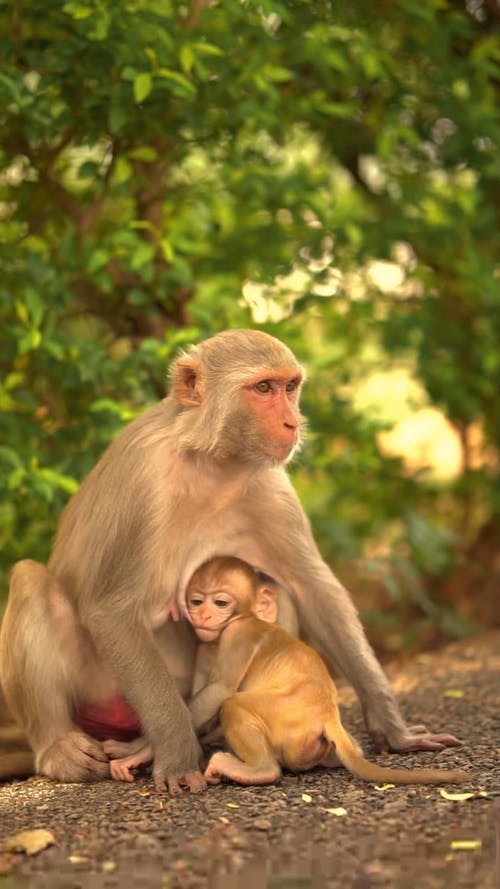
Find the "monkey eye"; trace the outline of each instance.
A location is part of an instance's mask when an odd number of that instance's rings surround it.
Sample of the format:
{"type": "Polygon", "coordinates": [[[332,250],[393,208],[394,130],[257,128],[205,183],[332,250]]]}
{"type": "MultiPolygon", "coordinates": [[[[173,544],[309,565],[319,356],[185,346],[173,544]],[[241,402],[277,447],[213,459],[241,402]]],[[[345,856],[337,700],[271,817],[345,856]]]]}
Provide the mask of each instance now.
{"type": "Polygon", "coordinates": [[[203,599],[198,596],[194,596],[189,598],[188,603],[189,607],[195,607],[193,608],[200,607],[203,603],[203,599]]]}
{"type": "Polygon", "coordinates": [[[269,380],[264,380],[255,384],[254,387],[255,391],[262,393],[266,393],[270,392],[272,388],[271,384],[269,380]]]}
{"type": "Polygon", "coordinates": [[[295,391],[298,388],[300,380],[296,378],[294,379],[289,381],[286,385],[286,391],[289,392],[295,391]]]}
{"type": "Polygon", "coordinates": [[[214,602],[217,608],[224,608],[230,605],[231,601],[230,600],[220,599],[215,599],[214,602]]]}

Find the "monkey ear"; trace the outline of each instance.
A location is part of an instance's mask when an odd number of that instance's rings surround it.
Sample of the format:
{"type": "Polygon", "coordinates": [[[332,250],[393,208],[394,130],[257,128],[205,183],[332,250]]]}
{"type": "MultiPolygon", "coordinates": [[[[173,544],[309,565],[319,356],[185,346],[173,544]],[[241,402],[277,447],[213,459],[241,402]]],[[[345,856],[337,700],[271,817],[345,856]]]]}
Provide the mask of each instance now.
{"type": "Polygon", "coordinates": [[[278,591],[268,587],[264,586],[260,587],[256,595],[254,612],[256,617],[267,622],[274,623],[277,621],[278,613],[278,591]]]}
{"type": "Polygon", "coordinates": [[[174,398],[177,403],[185,407],[196,407],[200,405],[202,400],[201,383],[199,375],[199,362],[193,357],[186,355],[179,358],[174,365],[172,376],[172,393],[174,398]]]}

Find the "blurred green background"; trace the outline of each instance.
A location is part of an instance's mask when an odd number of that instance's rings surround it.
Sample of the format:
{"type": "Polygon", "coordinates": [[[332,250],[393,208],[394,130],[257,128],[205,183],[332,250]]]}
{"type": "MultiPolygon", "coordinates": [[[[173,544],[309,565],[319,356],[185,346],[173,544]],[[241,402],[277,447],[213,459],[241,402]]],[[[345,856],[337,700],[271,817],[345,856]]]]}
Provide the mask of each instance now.
{"type": "Polygon", "coordinates": [[[379,653],[433,644],[499,622],[500,558],[500,289],[498,255],[498,217],[500,204],[498,87],[500,75],[499,8],[494,0],[413,0],[282,2],[116,0],[14,0],[0,6],[0,591],[5,596],[11,563],[26,556],[46,560],[59,513],[67,499],[123,424],[165,394],[167,366],[179,347],[227,327],[256,325],[285,340],[307,366],[309,381],[303,398],[310,436],[291,472],[325,557],[351,589],[379,653]]]}

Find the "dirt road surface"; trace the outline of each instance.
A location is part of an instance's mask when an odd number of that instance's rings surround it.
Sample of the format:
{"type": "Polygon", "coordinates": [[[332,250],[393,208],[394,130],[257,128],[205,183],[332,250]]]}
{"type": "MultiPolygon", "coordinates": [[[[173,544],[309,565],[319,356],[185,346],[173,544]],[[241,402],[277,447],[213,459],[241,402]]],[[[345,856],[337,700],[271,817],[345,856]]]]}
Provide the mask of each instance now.
{"type": "MultiPolygon", "coordinates": [[[[0,889],[202,889],[416,889],[500,888],[500,632],[493,632],[447,646],[440,652],[389,665],[387,670],[409,723],[424,722],[434,730],[448,730],[464,739],[463,747],[431,753],[376,758],[378,762],[406,767],[433,766],[466,768],[471,783],[457,787],[376,787],[352,776],[343,769],[328,771],[319,769],[301,776],[286,774],[278,785],[256,788],[227,785],[210,788],[206,794],[169,799],[156,793],[148,776],[138,778],[134,784],[60,785],[39,778],[3,784],[0,796],[0,889]],[[20,830],[46,830],[54,843],[36,854],[6,852],[6,842],[20,830]],[[473,794],[469,798],[456,800],[444,798],[441,792],[473,794]]],[[[362,742],[367,756],[376,756],[365,736],[359,708],[349,687],[341,684],[342,713],[347,728],[362,742]]]]}

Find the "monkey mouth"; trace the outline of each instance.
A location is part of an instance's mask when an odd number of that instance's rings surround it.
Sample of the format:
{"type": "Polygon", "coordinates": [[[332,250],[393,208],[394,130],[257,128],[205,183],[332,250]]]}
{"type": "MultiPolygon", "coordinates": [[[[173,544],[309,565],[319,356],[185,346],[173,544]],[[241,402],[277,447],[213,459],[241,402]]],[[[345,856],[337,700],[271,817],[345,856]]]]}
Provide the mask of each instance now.
{"type": "Polygon", "coordinates": [[[298,436],[295,440],[286,443],[274,442],[267,442],[263,448],[263,453],[267,456],[277,459],[285,460],[297,446],[299,442],[298,436]]]}

